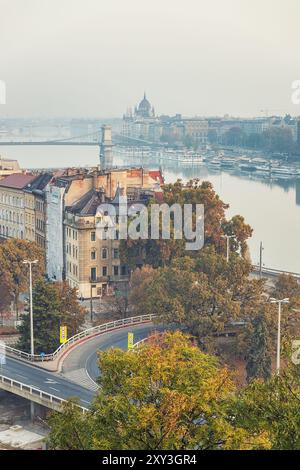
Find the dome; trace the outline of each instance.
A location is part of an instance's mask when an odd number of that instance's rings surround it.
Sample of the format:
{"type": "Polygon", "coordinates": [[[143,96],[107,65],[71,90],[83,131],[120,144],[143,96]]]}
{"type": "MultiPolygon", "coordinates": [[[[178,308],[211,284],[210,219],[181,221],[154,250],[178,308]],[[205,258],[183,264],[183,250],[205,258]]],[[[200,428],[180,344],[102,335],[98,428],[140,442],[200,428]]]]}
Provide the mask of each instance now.
{"type": "Polygon", "coordinates": [[[147,100],[146,95],[144,92],[144,96],[143,98],[139,104],[137,112],[137,114],[143,117],[150,117],[151,107],[151,105],[149,101],[147,100]]]}

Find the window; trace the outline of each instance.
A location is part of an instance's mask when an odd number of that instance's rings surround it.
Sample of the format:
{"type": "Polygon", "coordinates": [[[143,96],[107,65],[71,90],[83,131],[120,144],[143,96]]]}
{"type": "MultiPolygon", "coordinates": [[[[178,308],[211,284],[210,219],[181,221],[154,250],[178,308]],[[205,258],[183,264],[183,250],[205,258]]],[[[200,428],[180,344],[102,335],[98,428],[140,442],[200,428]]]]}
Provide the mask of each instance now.
{"type": "Polygon", "coordinates": [[[116,247],[113,251],[113,258],[115,259],[119,259],[119,249],[116,249],[116,247]]]}
{"type": "Polygon", "coordinates": [[[102,251],[102,259],[107,259],[108,255],[108,251],[107,248],[103,248],[102,251]]]}
{"type": "Polygon", "coordinates": [[[114,275],[114,276],[118,276],[119,274],[119,266],[115,266],[113,267],[114,275]]]}
{"type": "Polygon", "coordinates": [[[96,268],[94,267],[95,268],[91,268],[91,281],[96,281],[96,276],[97,278],[96,273],[96,268]]]}
{"type": "Polygon", "coordinates": [[[127,274],[127,269],[126,265],[123,265],[121,268],[121,275],[124,276],[127,274]]]}
{"type": "Polygon", "coordinates": [[[92,242],[96,241],[96,232],[94,231],[92,232],[91,233],[91,240],[92,242]]]}
{"type": "Polygon", "coordinates": [[[96,258],[96,250],[92,250],[91,253],[91,260],[95,260],[96,258]]]}
{"type": "Polygon", "coordinates": [[[107,276],[107,268],[108,267],[104,266],[102,268],[102,274],[103,276],[107,276]]]}

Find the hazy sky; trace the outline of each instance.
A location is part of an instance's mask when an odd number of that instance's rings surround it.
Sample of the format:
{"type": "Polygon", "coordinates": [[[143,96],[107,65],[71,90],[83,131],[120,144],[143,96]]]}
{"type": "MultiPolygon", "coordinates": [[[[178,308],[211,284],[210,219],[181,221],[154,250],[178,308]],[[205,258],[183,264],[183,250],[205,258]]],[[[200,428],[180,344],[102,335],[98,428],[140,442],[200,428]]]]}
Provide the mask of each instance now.
{"type": "Polygon", "coordinates": [[[300,36],[300,0],[0,0],[0,79],[5,80],[7,88],[7,105],[0,105],[0,116],[121,116],[128,106],[137,104],[145,89],[149,99],[159,113],[173,114],[177,112],[187,115],[208,115],[229,113],[233,115],[261,115],[260,110],[268,108],[270,112],[300,114],[300,107],[291,103],[291,83],[300,78],[299,56],[300,36]]]}

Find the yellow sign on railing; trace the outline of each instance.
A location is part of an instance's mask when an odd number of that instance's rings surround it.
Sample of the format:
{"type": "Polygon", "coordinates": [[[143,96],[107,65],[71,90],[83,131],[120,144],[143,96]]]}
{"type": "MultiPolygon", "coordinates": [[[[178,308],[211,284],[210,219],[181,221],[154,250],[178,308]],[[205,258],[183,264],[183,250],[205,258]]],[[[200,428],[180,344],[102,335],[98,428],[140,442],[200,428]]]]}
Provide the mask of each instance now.
{"type": "Polygon", "coordinates": [[[67,336],[67,326],[61,326],[60,329],[60,343],[62,344],[66,343],[68,339],[67,336]]]}
{"type": "Polygon", "coordinates": [[[128,350],[130,350],[134,348],[134,333],[130,332],[128,332],[128,350]]]}

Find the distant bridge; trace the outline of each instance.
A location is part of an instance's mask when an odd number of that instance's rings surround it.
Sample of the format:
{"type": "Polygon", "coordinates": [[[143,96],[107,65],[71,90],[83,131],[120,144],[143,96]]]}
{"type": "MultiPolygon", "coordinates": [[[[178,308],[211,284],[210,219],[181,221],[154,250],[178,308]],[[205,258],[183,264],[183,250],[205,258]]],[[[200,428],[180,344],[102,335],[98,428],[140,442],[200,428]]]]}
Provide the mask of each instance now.
{"type": "Polygon", "coordinates": [[[294,277],[300,280],[300,273],[290,272],[288,271],[271,268],[265,267],[264,265],[261,269],[259,265],[254,265],[253,267],[253,271],[251,272],[260,273],[260,269],[262,274],[263,275],[269,277],[276,277],[283,274],[284,275],[289,275],[294,277]]]}
{"type": "MultiPolygon", "coordinates": [[[[48,145],[59,146],[65,145],[72,146],[99,146],[101,143],[101,132],[95,132],[93,133],[77,136],[73,136],[68,138],[48,140],[24,140],[20,141],[14,140],[8,141],[0,140],[0,146],[50,146],[48,145]]],[[[113,133],[112,136],[113,144],[120,145],[120,146],[125,145],[126,146],[130,145],[141,146],[162,147],[162,144],[149,141],[143,139],[126,136],[122,134],[118,133],[113,133]]]]}

